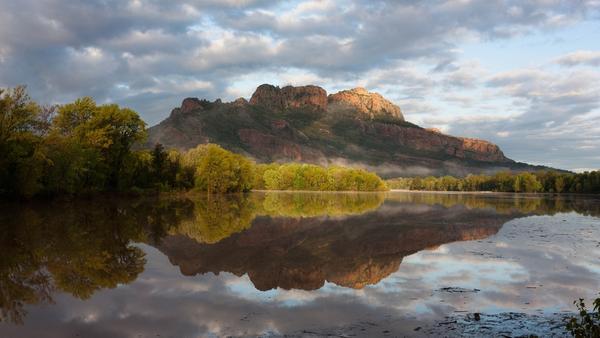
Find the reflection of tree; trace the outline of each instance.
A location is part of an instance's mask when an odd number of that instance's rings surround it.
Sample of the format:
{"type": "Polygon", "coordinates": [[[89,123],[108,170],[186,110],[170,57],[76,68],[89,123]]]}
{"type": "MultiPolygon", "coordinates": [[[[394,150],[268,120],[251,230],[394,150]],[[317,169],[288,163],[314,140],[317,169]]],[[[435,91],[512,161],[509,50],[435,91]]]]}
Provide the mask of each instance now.
{"type": "Polygon", "coordinates": [[[253,203],[254,201],[246,195],[238,194],[232,195],[208,195],[196,196],[193,201],[193,214],[189,217],[185,218],[172,229],[170,231],[171,234],[183,234],[201,243],[215,243],[235,233],[249,228],[255,216],[256,207],[253,203]]]}
{"type": "Polygon", "coordinates": [[[51,278],[47,272],[40,269],[37,253],[27,250],[13,250],[20,244],[17,236],[17,231],[22,229],[9,228],[3,225],[0,235],[0,241],[2,249],[2,253],[0,256],[0,321],[9,320],[17,323],[21,323],[26,313],[23,308],[26,304],[33,304],[52,301],[50,296],[52,289],[51,278]]]}
{"type": "Polygon", "coordinates": [[[388,195],[388,200],[405,203],[414,203],[432,205],[440,205],[446,207],[459,206],[464,206],[471,209],[492,209],[499,213],[506,214],[511,214],[516,212],[527,214],[553,214],[561,212],[568,212],[575,211],[582,214],[596,216],[600,215],[600,204],[598,199],[583,196],[571,195],[550,196],[546,195],[500,194],[491,194],[419,193],[393,193],[388,195]]]}
{"type": "Polygon", "coordinates": [[[24,305],[52,302],[52,293],[56,290],[67,292],[79,298],[88,298],[96,291],[103,288],[114,288],[117,284],[132,282],[142,270],[145,262],[144,254],[139,248],[130,245],[130,241],[139,241],[144,238],[144,232],[131,210],[123,209],[110,203],[75,203],[77,204],[46,205],[22,207],[6,206],[2,208],[0,221],[2,230],[1,242],[2,252],[0,263],[0,302],[1,314],[0,319],[20,323],[26,314],[24,305]]]}
{"type": "Polygon", "coordinates": [[[267,193],[262,196],[264,200],[262,203],[263,209],[260,213],[268,216],[297,217],[336,216],[356,215],[377,209],[382,204],[385,199],[385,193],[373,193],[267,193]]]}
{"type": "Polygon", "coordinates": [[[168,233],[185,235],[201,243],[216,243],[234,234],[247,229],[251,226],[254,219],[258,216],[285,217],[295,218],[304,217],[356,215],[377,209],[383,202],[386,194],[380,193],[304,193],[278,192],[273,193],[236,194],[226,195],[196,195],[192,197],[193,203],[193,212],[170,229],[168,233]]]}

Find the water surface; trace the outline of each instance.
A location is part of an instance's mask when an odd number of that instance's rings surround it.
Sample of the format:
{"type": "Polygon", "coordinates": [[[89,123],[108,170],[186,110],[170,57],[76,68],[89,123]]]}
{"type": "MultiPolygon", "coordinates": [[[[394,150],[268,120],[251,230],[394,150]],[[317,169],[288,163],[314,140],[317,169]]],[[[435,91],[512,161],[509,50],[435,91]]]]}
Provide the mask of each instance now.
{"type": "Polygon", "coordinates": [[[580,196],[555,197],[543,195],[410,193],[253,193],[248,195],[102,199],[71,202],[3,204],[0,210],[0,336],[15,337],[140,337],[175,337],[342,334],[347,335],[392,335],[410,332],[421,323],[457,313],[483,312],[488,314],[510,312],[542,315],[573,310],[572,301],[580,297],[592,298],[600,289],[600,199],[580,196]]]}

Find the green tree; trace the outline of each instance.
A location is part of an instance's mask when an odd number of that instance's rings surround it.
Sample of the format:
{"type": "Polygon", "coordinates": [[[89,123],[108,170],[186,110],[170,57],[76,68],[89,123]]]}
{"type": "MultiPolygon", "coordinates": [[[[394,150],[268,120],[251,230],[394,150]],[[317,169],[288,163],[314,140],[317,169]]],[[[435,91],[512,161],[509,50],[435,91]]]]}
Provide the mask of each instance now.
{"type": "Polygon", "coordinates": [[[64,137],[70,142],[75,143],[99,156],[92,161],[87,161],[85,170],[103,174],[104,182],[93,182],[101,185],[98,189],[128,189],[127,183],[131,182],[131,178],[123,178],[126,173],[131,172],[131,168],[127,168],[126,164],[131,165],[133,153],[131,149],[134,144],[143,140],[146,136],[145,125],[136,112],[127,108],[121,108],[115,104],[97,106],[93,99],[85,97],[59,107],[57,115],[53,121],[52,127],[56,137],[64,137]]]}
{"type": "Polygon", "coordinates": [[[39,182],[42,172],[42,167],[45,157],[40,146],[42,142],[42,137],[45,132],[46,125],[42,115],[43,109],[30,99],[24,86],[19,86],[13,89],[4,90],[0,89],[0,155],[0,194],[14,194],[24,196],[30,196],[38,192],[41,187],[39,182]]]}
{"type": "Polygon", "coordinates": [[[221,193],[245,191],[249,191],[252,187],[252,183],[254,179],[253,172],[253,163],[244,157],[230,152],[217,145],[211,144],[206,145],[201,145],[191,150],[183,156],[183,162],[185,166],[190,167],[194,169],[194,186],[196,189],[210,193],[221,193]]]}

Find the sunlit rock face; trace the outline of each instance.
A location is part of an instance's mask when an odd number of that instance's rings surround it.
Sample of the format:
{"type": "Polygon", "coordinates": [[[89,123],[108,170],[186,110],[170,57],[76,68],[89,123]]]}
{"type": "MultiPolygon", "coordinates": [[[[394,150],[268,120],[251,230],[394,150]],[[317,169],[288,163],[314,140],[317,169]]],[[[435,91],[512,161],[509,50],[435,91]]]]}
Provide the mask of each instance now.
{"type": "Polygon", "coordinates": [[[173,110],[168,118],[148,130],[148,139],[144,146],[150,148],[159,142],[166,147],[184,150],[209,142],[218,144],[227,149],[253,158],[258,162],[295,161],[325,165],[343,164],[364,167],[384,176],[443,175],[465,176],[470,173],[491,173],[504,170],[537,170],[544,169],[516,162],[506,157],[498,146],[487,141],[446,135],[438,130],[425,129],[406,121],[400,108],[379,94],[370,92],[363,88],[344,90],[328,96],[323,88],[311,85],[278,87],[264,83],[256,89],[249,101],[239,98],[232,102],[211,101],[194,98],[186,98],[181,105],[173,110]]]}
{"type": "Polygon", "coordinates": [[[250,104],[257,105],[278,111],[297,108],[305,108],[321,110],[323,111],[327,109],[327,93],[323,88],[312,85],[295,87],[293,86],[286,86],[282,88],[267,84],[263,84],[256,89],[250,100],[250,104]]]}
{"type": "Polygon", "coordinates": [[[328,101],[332,105],[331,109],[339,109],[344,107],[348,107],[368,116],[371,118],[380,117],[389,117],[404,121],[404,118],[400,107],[387,100],[379,94],[370,92],[363,88],[356,88],[348,90],[344,90],[328,96],[328,101]]]}
{"type": "Polygon", "coordinates": [[[408,206],[400,205],[395,209],[388,208],[366,215],[340,219],[324,217],[296,218],[262,216],[255,219],[251,227],[213,244],[204,244],[182,234],[164,237],[156,246],[168,256],[171,263],[178,266],[184,275],[229,272],[239,276],[247,274],[258,290],[267,290],[276,288],[313,290],[320,288],[327,282],[350,288],[358,289],[377,283],[399,269],[404,257],[425,249],[456,241],[481,239],[497,233],[504,222],[517,216],[501,215],[486,209],[473,210],[460,207],[445,208],[438,205],[421,205],[413,210],[418,210],[418,218],[406,211],[408,206]]]}

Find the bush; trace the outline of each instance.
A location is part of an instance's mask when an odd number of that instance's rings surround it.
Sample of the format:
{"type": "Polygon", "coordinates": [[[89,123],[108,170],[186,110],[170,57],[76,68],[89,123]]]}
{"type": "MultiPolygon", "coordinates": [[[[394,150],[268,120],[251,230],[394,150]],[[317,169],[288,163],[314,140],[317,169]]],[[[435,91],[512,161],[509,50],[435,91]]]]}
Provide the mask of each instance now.
{"type": "Polygon", "coordinates": [[[579,311],[580,319],[573,317],[569,319],[566,325],[566,329],[570,332],[572,336],[577,338],[600,337],[600,298],[596,298],[593,303],[593,313],[588,312],[584,300],[581,298],[574,302],[579,311]]]}
{"type": "Polygon", "coordinates": [[[337,167],[331,167],[327,168],[309,164],[302,164],[292,163],[269,167],[264,171],[263,178],[265,188],[271,190],[298,190],[321,191],[382,191],[387,190],[386,184],[376,174],[360,169],[337,167]]]}

